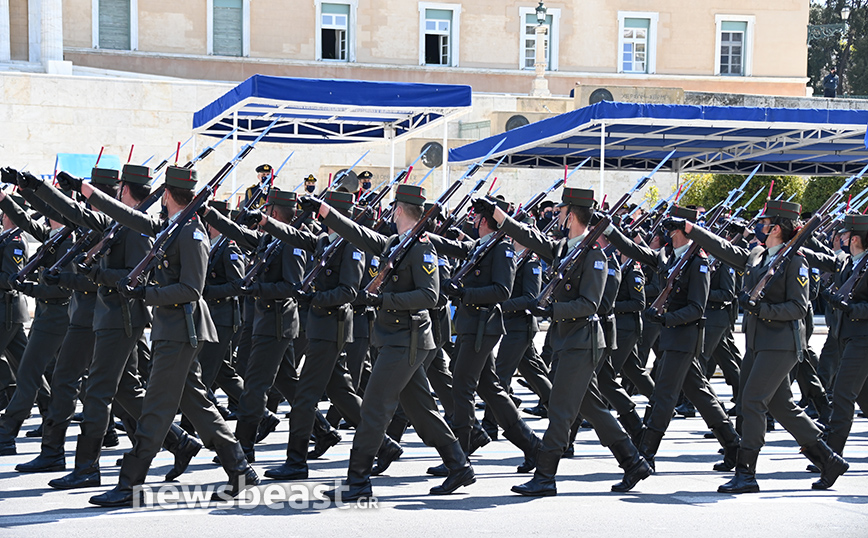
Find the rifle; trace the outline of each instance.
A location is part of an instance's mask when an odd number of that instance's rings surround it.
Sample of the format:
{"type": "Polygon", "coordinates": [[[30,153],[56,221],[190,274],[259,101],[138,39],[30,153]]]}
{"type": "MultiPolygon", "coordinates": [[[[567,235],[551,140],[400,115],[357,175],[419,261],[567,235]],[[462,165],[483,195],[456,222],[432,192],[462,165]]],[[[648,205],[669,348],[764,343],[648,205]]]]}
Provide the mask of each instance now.
{"type": "Polygon", "coordinates": [[[207,200],[211,196],[215,193],[228,174],[253,150],[255,146],[271,129],[277,123],[278,119],[274,119],[268,127],[252,142],[244,146],[238,154],[225,164],[209,182],[194,196],[193,200],[182,209],[176,219],[172,222],[157,235],[151,250],[128,275],[118,282],[118,287],[128,286],[132,283],[137,286],[144,281],[144,274],[154,268],[176,236],[176,232],[181,229],[207,200]]]}
{"type": "Polygon", "coordinates": [[[674,192],[665,200],[659,201],[652,209],[645,213],[630,225],[629,229],[624,231],[629,235],[633,233],[646,220],[656,213],[649,232],[648,237],[652,237],[658,228],[663,219],[671,210],[671,209],[695,183],[696,179],[685,184],[681,188],[674,192]]]}
{"type": "MultiPolygon", "coordinates": [[[[474,194],[483,186],[486,181],[494,172],[499,166],[506,156],[504,154],[487,175],[479,180],[477,182],[468,192],[443,221],[434,233],[438,235],[442,235],[447,230],[452,227],[456,220],[456,216],[461,210],[471,199],[474,194]]],[[[498,147],[504,141],[502,140],[496,147],[498,147]]],[[[466,219],[468,215],[465,215],[462,220],[466,219]]]]}
{"type": "MultiPolygon", "coordinates": [[[[329,186],[318,194],[318,198],[322,196],[326,192],[327,192],[331,185],[337,185],[338,180],[349,174],[370,151],[367,151],[348,169],[340,174],[335,176],[334,181],[329,180],[329,186]]],[[[304,221],[308,218],[309,212],[298,212],[290,223],[291,226],[300,227],[304,221]]]]}
{"type": "Polygon", "coordinates": [[[47,253],[54,253],[59,245],[69,237],[73,232],[75,227],[68,225],[62,228],[42,244],[36,253],[31,257],[26,265],[15,275],[15,279],[20,283],[24,283],[29,275],[38,267],[47,253]]]}
{"type": "MultiPolygon", "coordinates": [[[[487,242],[481,245],[476,249],[471,257],[466,260],[453,276],[451,280],[455,283],[460,283],[465,276],[476,269],[484,257],[496,246],[501,242],[506,235],[505,230],[501,226],[487,242]]],[[[585,164],[590,159],[588,158],[580,164],[568,175],[555,181],[549,188],[536,194],[525,204],[520,208],[516,210],[512,218],[520,222],[540,203],[552,192],[564,185],[569,177],[585,164]]],[[[516,260],[516,266],[522,260],[516,260]]]]}
{"type": "Polygon", "coordinates": [[[280,240],[275,238],[267,246],[266,250],[260,255],[258,255],[255,261],[246,272],[242,282],[242,288],[248,288],[256,279],[262,271],[270,262],[276,249],[280,244],[280,240]]]}
{"type": "Polygon", "coordinates": [[[863,277],[868,267],[868,255],[864,255],[854,267],[852,273],[848,279],[844,282],[840,288],[832,293],[846,306],[852,298],[853,291],[863,277]]]}
{"type": "Polygon", "coordinates": [[[497,144],[480,160],[470,165],[465,173],[450,186],[421,217],[409,232],[392,251],[385,262],[380,264],[379,274],[366,285],[365,291],[371,294],[378,294],[383,285],[396,269],[406,254],[441,212],[442,208],[461,186],[465,178],[472,176],[482,165],[504,142],[505,138],[497,144]]]}
{"type": "Polygon", "coordinates": [[[551,304],[555,293],[561,291],[574,272],[578,269],[599,238],[608,227],[611,222],[612,215],[616,213],[623,208],[635,192],[644,187],[651,178],[668,160],[675,153],[674,149],[659,163],[651,173],[640,178],[635,185],[612,206],[609,213],[605,213],[599,222],[595,223],[592,230],[588,231],[584,239],[570,251],[568,255],[561,260],[553,274],[551,279],[543,289],[537,299],[538,306],[544,308],[551,304]]]}
{"type": "Polygon", "coordinates": [[[78,240],[68,249],[66,253],[53,264],[47,271],[48,274],[55,275],[59,274],[63,269],[67,265],[77,257],[80,252],[89,247],[96,241],[100,234],[97,230],[89,230],[85,233],[80,227],[78,240]]]}
{"type": "Polygon", "coordinates": [[[818,229],[832,219],[829,210],[843,198],[844,194],[868,169],[867,164],[858,174],[850,177],[812,216],[787,243],[771,263],[767,271],[751,290],[749,302],[753,307],[764,295],[765,290],[793,255],[795,255],[808,238],[818,229]]]}
{"type": "Polygon", "coordinates": [[[193,139],[192,135],[182,144],[166,158],[153,169],[153,173],[159,171],[169,163],[169,158],[170,160],[173,154],[177,154],[189,141],[193,139]]]}
{"type": "MultiPolygon", "coordinates": [[[[666,284],[651,306],[660,314],[668,303],[670,295],[675,288],[676,284],[695,255],[700,249],[699,245],[694,241],[669,272],[666,284]]],[[[743,189],[756,173],[759,169],[759,165],[747,178],[739,188],[730,191],[726,200],[715,210],[710,219],[705,220],[710,229],[715,226],[719,217],[732,208],[733,201],[739,192],[743,193],[743,189]]]]}

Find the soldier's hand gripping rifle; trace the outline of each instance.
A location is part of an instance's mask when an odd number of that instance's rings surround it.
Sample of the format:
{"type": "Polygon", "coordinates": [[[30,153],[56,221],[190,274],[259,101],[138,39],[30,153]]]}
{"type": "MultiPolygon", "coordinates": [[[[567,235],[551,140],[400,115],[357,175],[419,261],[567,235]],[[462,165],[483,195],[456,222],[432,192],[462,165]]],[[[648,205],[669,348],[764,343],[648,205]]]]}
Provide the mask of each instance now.
{"type": "Polygon", "coordinates": [[[240,152],[224,165],[210,181],[196,194],[191,202],[185,206],[174,220],[156,236],[152,249],[129,274],[118,282],[118,287],[134,287],[145,282],[145,274],[155,267],[164,254],[167,248],[177,236],[176,232],[182,228],[196,213],[199,208],[204,205],[208,198],[216,193],[223,181],[234,168],[253,150],[255,146],[273,127],[279,119],[274,119],[256,139],[242,148],[240,152]]]}
{"type": "MultiPolygon", "coordinates": [[[[665,308],[669,301],[669,297],[689,264],[695,255],[700,249],[699,244],[695,241],[690,244],[687,250],[669,272],[666,284],[650,307],[656,310],[658,315],[662,315],[665,308]]],[[[731,209],[734,202],[744,191],[744,189],[759,169],[758,165],[749,176],[744,181],[739,188],[730,191],[726,200],[716,208],[712,215],[705,221],[711,230],[717,226],[719,218],[731,209]]]]}
{"type": "Polygon", "coordinates": [[[66,253],[53,264],[46,272],[51,275],[57,275],[82,252],[86,249],[90,248],[99,238],[101,234],[96,230],[84,230],[80,228],[78,240],[68,249],[66,253]]]}
{"type": "Polygon", "coordinates": [[[54,254],[60,244],[70,237],[75,229],[75,226],[67,225],[58,231],[41,245],[37,252],[29,259],[27,264],[16,274],[14,278],[18,282],[23,284],[26,280],[37,268],[41,266],[43,258],[49,253],[54,254]]]}
{"type": "Polygon", "coordinates": [[[858,174],[851,177],[834,193],[830,197],[812,216],[786,244],[784,248],[778,253],[763,276],[749,292],[750,297],[749,302],[754,307],[764,295],[765,290],[790,260],[813,233],[831,220],[830,209],[840,201],[851,187],[868,169],[868,164],[858,174]]]}
{"type": "MultiPolygon", "coordinates": [[[[488,241],[476,249],[470,258],[467,259],[455,273],[450,280],[457,285],[462,281],[464,277],[476,269],[487,254],[501,242],[506,235],[504,228],[502,227],[496,231],[488,241]]],[[[555,181],[551,186],[544,191],[540,192],[535,195],[525,204],[515,211],[511,218],[520,222],[539,204],[551,193],[565,184],[569,177],[583,166],[591,158],[587,158],[581,163],[568,175],[555,181]]],[[[516,266],[524,259],[517,259],[515,261],[516,266]]]]}
{"type": "MultiPolygon", "coordinates": [[[[120,223],[115,222],[109,229],[105,231],[100,239],[89,247],[82,246],[71,258],[82,271],[86,273],[99,259],[103,257],[113,244],[116,236],[123,227],[120,223]],[[89,249],[83,254],[85,248],[89,249]]],[[[161,184],[149,194],[147,198],[138,203],[135,207],[137,211],[145,212],[160,199],[165,189],[165,184],[161,184]]],[[[204,149],[193,159],[187,162],[183,167],[189,169],[209,155],[224,141],[235,132],[236,128],[214,144],[204,149]]],[[[159,167],[165,166],[171,156],[160,163],[159,167]]],[[[181,149],[182,144],[175,153],[181,149]]]]}
{"type": "Polygon", "coordinates": [[[537,298],[538,308],[545,309],[552,303],[554,294],[562,290],[574,272],[581,266],[583,261],[594,246],[599,238],[611,223],[612,216],[625,206],[634,193],[644,187],[651,178],[668,160],[675,153],[674,149],[657,166],[651,173],[640,178],[634,186],[618,200],[598,222],[594,223],[593,230],[587,232],[586,237],[567,254],[559,263],[553,273],[551,278],[537,298]]]}
{"type": "Polygon", "coordinates": [[[464,180],[472,175],[481,168],[482,164],[502,145],[505,140],[504,138],[498,143],[483,158],[469,166],[466,172],[449,187],[421,217],[405,237],[399,242],[385,262],[381,262],[377,276],[369,282],[365,289],[368,294],[377,295],[383,285],[392,275],[406,254],[422,234],[426,232],[441,212],[443,207],[462,185],[464,180]]]}

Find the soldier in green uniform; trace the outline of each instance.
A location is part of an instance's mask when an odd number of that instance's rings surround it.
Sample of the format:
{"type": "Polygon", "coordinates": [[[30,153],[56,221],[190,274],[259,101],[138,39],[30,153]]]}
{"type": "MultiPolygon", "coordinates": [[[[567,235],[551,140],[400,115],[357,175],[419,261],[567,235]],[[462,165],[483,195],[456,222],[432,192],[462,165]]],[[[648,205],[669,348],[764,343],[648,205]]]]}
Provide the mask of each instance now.
{"type": "Polygon", "coordinates": [[[26,263],[28,255],[28,247],[21,235],[21,231],[6,214],[2,214],[2,233],[0,233],[0,291],[3,297],[3,304],[0,310],[0,351],[4,352],[6,359],[0,366],[0,387],[10,400],[14,395],[15,377],[14,373],[27,345],[27,339],[23,327],[30,318],[23,295],[11,286],[11,278],[19,272],[26,263]]]}
{"type": "MultiPolygon", "coordinates": [[[[465,453],[438,411],[429,389],[424,370],[433,358],[436,348],[429,311],[436,306],[439,293],[436,252],[424,234],[408,251],[398,264],[390,280],[385,283],[378,294],[364,293],[364,300],[378,310],[372,338],[378,353],[371,374],[362,406],[361,421],[357,428],[349,461],[347,491],[333,490],[325,494],[332,499],[352,500],[372,495],[370,478],[374,460],[384,435],[399,402],[422,440],[429,446],[435,447],[449,470],[448,477],[443,484],[431,489],[431,494],[449,494],[476,481],[465,453]]],[[[393,217],[398,233],[391,236],[382,235],[358,225],[324,203],[317,210],[327,226],[373,256],[388,257],[404,236],[415,226],[422,214],[425,192],[421,186],[399,185],[395,195],[396,205],[393,217]]]]}
{"type": "MultiPolygon", "coordinates": [[[[90,279],[73,271],[63,270],[55,276],[45,271],[40,278],[43,282],[71,290],[72,294],[69,310],[69,325],[61,347],[51,379],[51,397],[47,414],[42,422],[44,427],[40,453],[34,460],[15,466],[18,472],[37,472],[62,471],[66,469],[64,445],[68,426],[75,411],[76,399],[82,385],[82,379],[92,359],[95,339],[93,324],[97,287],[90,279]]],[[[117,170],[93,168],[91,175],[91,183],[111,196],[116,196],[119,174],[117,170]]],[[[34,206],[41,203],[40,211],[54,211],[40,198],[36,197],[34,192],[28,189],[20,190],[34,206]]]]}
{"type": "MultiPolygon", "coordinates": [[[[715,470],[726,471],[733,469],[738,448],[738,436],[700,366],[698,356],[702,348],[702,322],[709,291],[710,278],[706,254],[699,250],[684,268],[678,284],[671,293],[664,314],[658,314],[654,308],[646,310],[646,318],[661,325],[660,348],[663,353],[656,362],[657,371],[651,409],[639,449],[652,467],[655,455],[671,419],[679,393],[683,390],[685,395],[696,407],[725,450],[724,461],[715,465],[715,470]]],[[[657,252],[647,247],[635,243],[613,226],[606,232],[610,241],[623,253],[645,265],[656,269],[659,279],[665,283],[671,270],[688,250],[690,241],[681,231],[670,232],[672,249],[662,248],[657,252]]],[[[673,206],[672,215],[693,221],[697,218],[696,210],[673,206]]]]}
{"type": "MultiPolygon", "coordinates": [[[[140,284],[136,282],[118,288],[124,297],[140,300],[155,310],[151,335],[152,347],[152,365],[148,388],[138,420],[133,450],[124,455],[117,486],[108,492],[91,498],[90,503],[102,506],[125,506],[133,501],[134,487],[144,482],[152,460],[159,450],[169,430],[178,407],[191,421],[206,445],[215,449],[229,478],[228,488],[222,493],[227,497],[235,497],[243,488],[257,485],[258,477],[245,459],[241,447],[208,397],[201,380],[201,369],[196,359],[200,342],[217,341],[217,335],[207,305],[202,297],[208,256],[209,242],[201,221],[194,215],[181,225],[174,240],[169,243],[152,275],[155,284],[140,284]]],[[[79,185],[79,189],[94,207],[138,233],[157,236],[167,224],[171,224],[193,198],[196,181],[196,172],[185,168],[171,166],[166,169],[166,187],[161,199],[168,212],[168,223],[147,215],[109,197],[88,185],[79,185]]]]}
{"type": "MultiPolygon", "coordinates": [[[[141,414],[144,392],[143,383],[137,372],[138,355],[136,346],[151,318],[146,306],[139,300],[130,301],[118,294],[117,282],[150,251],[151,239],[123,227],[106,253],[94,267],[80,267],[74,268],[99,286],[93,321],[95,337],[92,359],[88,367],[87,391],[85,395],[81,431],[77,441],[73,473],[48,482],[55,489],[72,489],[100,485],[99,456],[110,418],[110,406],[114,400],[136,421],[141,414]]],[[[77,203],[52,186],[32,178],[31,184],[25,185],[68,220],[87,229],[105,231],[116,221],[105,214],[89,209],[77,203]]],[[[147,167],[128,164],[123,167],[120,190],[120,202],[132,208],[149,195],[150,171],[147,167]]],[[[164,444],[175,456],[175,465],[166,478],[172,480],[183,472],[201,445],[177,426],[173,427],[164,444]]],[[[80,191],[82,181],[62,171],[58,176],[58,185],[65,190],[80,191]]],[[[99,191],[103,197],[111,196],[99,191]]]]}
{"type": "MultiPolygon", "coordinates": [[[[55,357],[60,348],[69,324],[70,290],[54,285],[48,285],[30,281],[21,282],[17,274],[8,279],[10,286],[19,292],[35,298],[36,309],[27,344],[16,372],[17,388],[4,413],[0,418],[0,455],[16,454],[15,439],[25,419],[29,417],[39,390],[50,392],[44,374],[48,365],[55,357]]],[[[47,225],[37,222],[5,192],[0,191],[0,210],[20,228],[44,244],[63,228],[63,223],[53,220],[47,225]]],[[[36,275],[43,267],[49,267],[71,246],[72,238],[67,238],[41,258],[42,266],[36,270],[36,275]]],[[[48,398],[48,394],[39,406],[43,420],[47,413],[48,398]]]]}
{"type": "MultiPolygon", "coordinates": [[[[268,477],[287,480],[308,478],[307,447],[316,418],[317,405],[324,391],[343,417],[354,426],[361,422],[361,399],[353,389],[352,380],[340,356],[345,344],[352,340],[353,328],[352,302],[357,295],[365,262],[365,255],[348,243],[340,245],[313,283],[312,290],[304,299],[310,302],[306,330],[308,342],[295,399],[290,414],[290,432],[286,461],[279,467],[265,472],[268,477]]],[[[286,247],[312,253],[317,264],[331,243],[337,241],[339,235],[332,230],[318,234],[298,229],[256,212],[241,217],[248,223],[259,223],[263,230],[286,243],[286,247]]],[[[335,210],[349,214],[353,206],[353,195],[347,192],[327,191],[323,199],[335,210]]],[[[384,462],[397,458],[402,451],[399,445],[387,437],[381,437],[381,458],[384,462]]],[[[313,202],[300,205],[303,212],[314,214],[318,208],[313,202]]],[[[297,288],[292,293],[297,298],[302,298],[297,288]]]]}
{"type": "MultiPolygon", "coordinates": [[[[628,491],[652,473],[650,468],[619,424],[596,394],[595,368],[600,358],[604,342],[602,330],[596,313],[604,291],[607,274],[605,254],[594,244],[581,264],[546,309],[535,306],[533,314],[553,319],[549,329],[553,351],[558,357],[559,364],[555,374],[548,409],[549,425],[544,434],[533,479],[525,484],[513,486],[512,491],[527,496],[551,496],[557,494],[555,476],[559,462],[568,446],[571,426],[580,412],[592,423],[601,443],[610,449],[625,472],[622,481],[612,486],[613,491],[628,491]]],[[[518,223],[499,208],[492,209],[494,219],[512,237],[538,254],[547,264],[555,266],[584,240],[593,210],[596,205],[592,190],[564,187],[559,218],[563,238],[555,241],[541,234],[536,228],[518,223]]]]}
{"type": "MultiPolygon", "coordinates": [[[[794,403],[788,375],[802,358],[805,337],[804,316],[807,310],[809,269],[805,256],[797,252],[783,267],[783,274],[771,281],[758,301],[751,303],[749,294],[743,290],[739,295],[739,303],[744,310],[747,354],[742,364],[740,379],[743,422],[742,438],[733,479],[718,488],[720,493],[743,493],[760,491],[755,476],[759,452],[764,443],[767,412],[780,422],[794,437],[807,457],[823,470],[821,487],[830,487],[837,477],[847,470],[848,464],[821,439],[821,429],[794,403]]],[[[756,231],[758,240],[765,244],[765,248],[757,247],[752,251],[735,245],[683,219],[664,220],[666,228],[685,234],[731,267],[745,270],[745,290],[751,290],[767,271],[771,263],[791,238],[800,212],[799,204],[783,201],[769,201],[758,216],[756,231]]]]}

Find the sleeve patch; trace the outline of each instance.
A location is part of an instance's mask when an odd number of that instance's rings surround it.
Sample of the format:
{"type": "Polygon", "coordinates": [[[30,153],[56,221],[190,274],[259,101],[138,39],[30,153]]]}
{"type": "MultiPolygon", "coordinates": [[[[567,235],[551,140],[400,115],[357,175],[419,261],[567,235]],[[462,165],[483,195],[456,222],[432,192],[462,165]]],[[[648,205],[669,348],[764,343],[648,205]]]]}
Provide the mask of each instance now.
{"type": "Polygon", "coordinates": [[[799,270],[799,272],[800,276],[805,277],[807,277],[809,272],[809,269],[806,267],[801,267],[799,270]]]}
{"type": "Polygon", "coordinates": [[[735,270],[733,268],[729,268],[729,273],[731,274],[735,274],[735,270]]]}
{"type": "Polygon", "coordinates": [[[444,258],[439,258],[438,261],[438,265],[442,267],[445,266],[447,266],[447,260],[444,258]]]}
{"type": "Polygon", "coordinates": [[[643,278],[638,276],[635,277],[635,282],[638,284],[643,284],[643,278]]]}
{"type": "Polygon", "coordinates": [[[817,268],[812,268],[811,270],[813,274],[820,274],[820,270],[817,268]]]}
{"type": "Polygon", "coordinates": [[[533,274],[539,275],[540,273],[541,275],[541,267],[534,267],[532,270],[533,274]]]}
{"type": "Polygon", "coordinates": [[[506,250],[505,253],[506,258],[513,258],[514,254],[515,253],[511,250],[506,250]]]}
{"type": "Polygon", "coordinates": [[[304,250],[298,248],[294,248],[293,253],[295,255],[301,257],[305,257],[305,255],[304,250]]]}
{"type": "Polygon", "coordinates": [[[600,261],[599,260],[594,262],[594,269],[599,270],[603,270],[606,262],[600,261]]]}
{"type": "Polygon", "coordinates": [[[612,268],[608,270],[608,275],[611,276],[615,276],[616,272],[614,268],[612,268]]]}
{"type": "Polygon", "coordinates": [[[360,260],[362,259],[362,255],[361,252],[357,251],[354,251],[352,255],[353,260],[360,260]]]}
{"type": "Polygon", "coordinates": [[[436,259],[435,255],[431,254],[425,254],[424,253],[423,258],[424,263],[434,264],[436,263],[436,259]]]}
{"type": "Polygon", "coordinates": [[[372,257],[370,263],[371,266],[374,267],[378,267],[380,262],[379,263],[379,259],[376,257],[372,257]]]}
{"type": "Polygon", "coordinates": [[[14,251],[13,251],[15,255],[19,256],[23,255],[23,253],[22,249],[14,249],[14,251]]]}
{"type": "Polygon", "coordinates": [[[708,266],[703,264],[699,266],[699,271],[702,273],[707,273],[708,271],[708,266]]]}
{"type": "Polygon", "coordinates": [[[239,257],[237,253],[230,253],[230,259],[231,261],[235,261],[239,259],[239,257]]]}
{"type": "Polygon", "coordinates": [[[197,241],[203,241],[205,236],[204,235],[201,231],[194,231],[192,235],[193,239],[197,241]]]}

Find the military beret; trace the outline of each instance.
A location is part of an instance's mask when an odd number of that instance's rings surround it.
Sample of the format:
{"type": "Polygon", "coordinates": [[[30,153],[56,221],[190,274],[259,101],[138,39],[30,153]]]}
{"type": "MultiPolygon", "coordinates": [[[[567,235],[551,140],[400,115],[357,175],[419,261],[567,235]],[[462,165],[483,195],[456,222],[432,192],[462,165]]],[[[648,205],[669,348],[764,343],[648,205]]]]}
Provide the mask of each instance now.
{"type": "Polygon", "coordinates": [[[297,193],[290,191],[284,191],[274,187],[270,191],[265,205],[269,205],[282,206],[294,208],[297,202],[297,193]]]}
{"type": "Polygon", "coordinates": [[[197,173],[195,170],[174,166],[168,166],[166,172],[166,185],[172,187],[180,188],[190,190],[194,190],[197,182],[197,173]]]}
{"type": "Polygon", "coordinates": [[[350,212],[354,204],[354,196],[352,193],[330,190],[325,193],[323,197],[323,201],[333,208],[346,214],[350,212]]]}
{"type": "Polygon", "coordinates": [[[691,209],[675,205],[672,209],[671,214],[672,217],[681,218],[687,220],[691,222],[696,222],[698,217],[698,211],[695,209],[691,209]]]}
{"type": "Polygon", "coordinates": [[[132,164],[124,164],[121,176],[121,181],[129,183],[144,185],[149,185],[152,179],[150,167],[132,164]]]}
{"type": "Polygon", "coordinates": [[[424,207],[426,200],[426,191],[423,187],[414,185],[402,184],[398,184],[395,195],[395,200],[424,207]]]}
{"type": "Polygon", "coordinates": [[[761,211],[757,216],[757,218],[772,218],[776,217],[794,220],[799,219],[801,212],[801,206],[797,203],[780,200],[769,200],[765,205],[761,211]]]}
{"type": "Polygon", "coordinates": [[[596,202],[594,198],[594,191],[590,189],[573,188],[565,187],[562,193],[562,200],[558,207],[564,207],[570,205],[582,207],[596,207],[596,202]]]}
{"type": "Polygon", "coordinates": [[[117,170],[93,167],[91,174],[91,183],[96,184],[101,184],[113,186],[119,182],[119,171],[117,170]]]}
{"type": "Polygon", "coordinates": [[[864,215],[856,213],[845,215],[842,225],[841,232],[848,231],[863,232],[868,231],[868,215],[864,215]]]}

